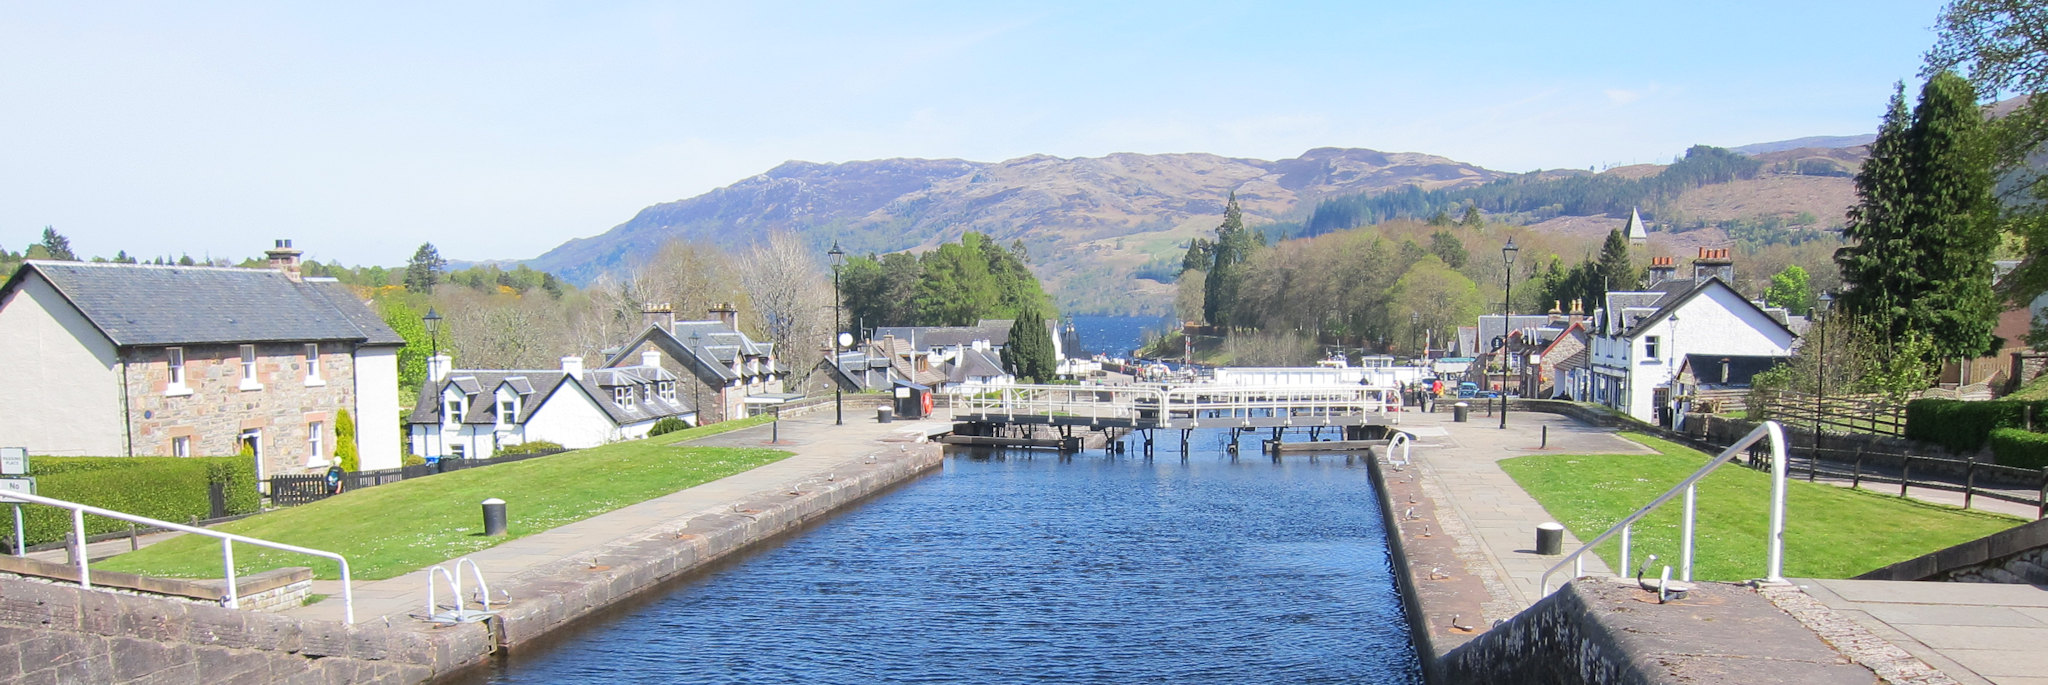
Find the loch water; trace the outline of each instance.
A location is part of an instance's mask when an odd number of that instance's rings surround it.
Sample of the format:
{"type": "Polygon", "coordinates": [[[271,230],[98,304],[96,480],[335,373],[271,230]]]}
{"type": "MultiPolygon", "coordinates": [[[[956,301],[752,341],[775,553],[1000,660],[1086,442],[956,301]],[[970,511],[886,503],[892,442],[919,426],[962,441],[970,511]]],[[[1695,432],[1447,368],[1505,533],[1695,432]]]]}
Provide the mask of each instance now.
{"type": "Polygon", "coordinates": [[[718,563],[652,598],[508,657],[482,677],[489,683],[643,682],[648,683],[1421,683],[1420,671],[1392,574],[1382,520],[1364,456],[1289,454],[1279,462],[1248,449],[1242,458],[1227,454],[1224,431],[1198,430],[1185,459],[1164,439],[1154,457],[976,449],[951,452],[941,473],[927,475],[729,562],[718,563]]]}

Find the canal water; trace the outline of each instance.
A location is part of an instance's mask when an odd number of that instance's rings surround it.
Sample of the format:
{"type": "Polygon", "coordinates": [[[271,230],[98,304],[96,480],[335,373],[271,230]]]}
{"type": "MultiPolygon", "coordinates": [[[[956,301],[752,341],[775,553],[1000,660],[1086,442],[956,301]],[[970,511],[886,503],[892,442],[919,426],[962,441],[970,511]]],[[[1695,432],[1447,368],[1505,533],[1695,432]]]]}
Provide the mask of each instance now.
{"type": "Polygon", "coordinates": [[[733,563],[721,563],[655,598],[499,663],[484,682],[811,683],[1150,683],[1420,683],[1420,672],[1392,575],[1385,534],[1364,457],[1226,455],[1223,431],[1199,431],[1186,460],[1164,442],[1156,458],[991,450],[955,451],[940,474],[925,476],[733,563]]]}
{"type": "Polygon", "coordinates": [[[1082,349],[1079,354],[1069,353],[1071,357],[1085,357],[1095,354],[1104,354],[1112,357],[1128,359],[1132,357],[1132,352],[1144,343],[1146,334],[1155,335],[1174,326],[1171,317],[1089,316],[1071,316],[1082,349]]]}

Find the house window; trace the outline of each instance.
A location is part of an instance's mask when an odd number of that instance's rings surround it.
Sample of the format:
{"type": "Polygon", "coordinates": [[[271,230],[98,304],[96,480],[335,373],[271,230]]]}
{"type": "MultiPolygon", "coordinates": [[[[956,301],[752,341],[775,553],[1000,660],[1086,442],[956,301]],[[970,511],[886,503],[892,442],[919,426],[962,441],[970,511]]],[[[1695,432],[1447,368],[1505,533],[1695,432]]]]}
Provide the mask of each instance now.
{"type": "Polygon", "coordinates": [[[168,375],[167,392],[176,393],[186,390],[185,360],[183,349],[179,347],[172,347],[166,349],[168,375]]]}
{"type": "Polygon", "coordinates": [[[314,421],[308,423],[308,440],[309,456],[315,459],[324,458],[323,445],[324,422],[314,421]]]}
{"type": "Polygon", "coordinates": [[[191,438],[188,436],[179,436],[171,438],[171,456],[176,457],[187,457],[191,456],[191,438]]]}
{"type": "Polygon", "coordinates": [[[658,391],[661,398],[670,401],[675,401],[675,389],[673,381],[663,381],[658,384],[658,391]]]}
{"type": "Polygon", "coordinates": [[[1646,359],[1658,359],[1659,345],[1660,340],[1658,336],[1647,336],[1644,341],[1644,355],[1646,359]]]}
{"type": "Polygon", "coordinates": [[[304,348],[306,374],[305,381],[306,385],[318,385],[323,382],[320,365],[319,347],[318,343],[307,343],[304,348]]]}
{"type": "Polygon", "coordinates": [[[462,400],[459,398],[449,398],[445,404],[444,417],[447,423],[452,424],[457,424],[461,422],[462,406],[462,400]]]}
{"type": "Polygon", "coordinates": [[[240,353],[242,370],[241,389],[246,390],[254,390],[262,387],[257,378],[256,351],[256,345],[240,345],[240,353]]]}
{"type": "Polygon", "coordinates": [[[622,407],[632,407],[635,403],[634,389],[629,386],[621,386],[614,389],[615,400],[615,404],[622,407]]]}
{"type": "Polygon", "coordinates": [[[454,444],[449,447],[449,457],[460,460],[466,458],[466,445],[460,444],[454,444]]]}
{"type": "Polygon", "coordinates": [[[498,407],[498,423],[501,425],[510,425],[514,423],[517,415],[517,400],[514,398],[506,398],[500,400],[498,407]]]}

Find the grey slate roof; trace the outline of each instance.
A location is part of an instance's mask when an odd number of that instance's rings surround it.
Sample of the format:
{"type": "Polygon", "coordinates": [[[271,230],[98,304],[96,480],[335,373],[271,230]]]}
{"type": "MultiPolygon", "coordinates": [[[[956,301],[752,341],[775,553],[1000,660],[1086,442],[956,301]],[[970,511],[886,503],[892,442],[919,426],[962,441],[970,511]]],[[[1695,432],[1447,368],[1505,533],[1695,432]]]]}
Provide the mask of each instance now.
{"type": "Polygon", "coordinates": [[[308,279],[295,283],[278,270],[140,265],[31,260],[0,287],[0,299],[34,273],[45,279],[117,346],[158,346],[190,344],[318,341],[345,341],[373,345],[401,345],[405,342],[343,285],[330,279],[308,279]]]}
{"type": "MultiPolygon", "coordinates": [[[[764,360],[773,353],[773,343],[758,342],[718,321],[675,322],[670,330],[652,325],[610,358],[604,366],[610,367],[638,361],[626,358],[626,351],[636,349],[642,341],[651,344],[669,357],[683,362],[690,372],[709,385],[721,386],[741,377],[730,368],[735,359],[741,359],[744,373],[746,358],[764,360]]],[[[786,374],[790,369],[780,360],[776,360],[773,365],[752,375],[786,374]]]]}
{"type": "Polygon", "coordinates": [[[676,376],[658,367],[640,366],[590,370],[578,377],[571,377],[560,370],[452,370],[443,382],[424,384],[408,422],[416,424],[438,424],[444,422],[441,398],[446,387],[453,386],[468,397],[460,421],[464,424],[488,425],[496,423],[495,406],[497,388],[510,385],[521,396],[520,411],[514,423],[523,424],[565,385],[577,386],[589,395],[617,426],[691,413],[695,410],[679,391],[675,400],[662,399],[655,390],[659,382],[677,380],[676,376]],[[636,401],[632,407],[622,407],[615,402],[614,387],[633,387],[636,401]]]}
{"type": "Polygon", "coordinates": [[[968,382],[970,378],[1009,375],[994,354],[970,348],[964,351],[961,357],[948,371],[948,381],[956,384],[968,382]]]}

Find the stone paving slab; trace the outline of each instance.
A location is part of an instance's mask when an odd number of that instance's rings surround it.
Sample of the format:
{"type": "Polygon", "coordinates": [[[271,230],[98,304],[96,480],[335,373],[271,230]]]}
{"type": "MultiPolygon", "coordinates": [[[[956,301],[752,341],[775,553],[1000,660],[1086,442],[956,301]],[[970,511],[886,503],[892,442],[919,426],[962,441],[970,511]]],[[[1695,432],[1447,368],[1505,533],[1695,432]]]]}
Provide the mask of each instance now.
{"type": "Polygon", "coordinates": [[[1822,579],[1797,581],[1817,600],[1961,682],[2000,685],[2031,685],[2048,681],[2048,587],[2027,585],[1822,579]]]}

